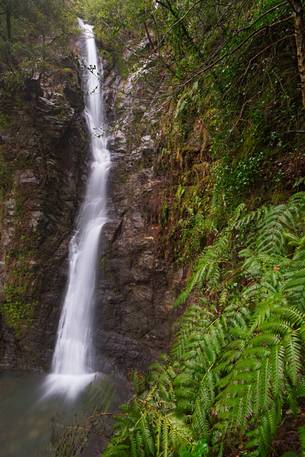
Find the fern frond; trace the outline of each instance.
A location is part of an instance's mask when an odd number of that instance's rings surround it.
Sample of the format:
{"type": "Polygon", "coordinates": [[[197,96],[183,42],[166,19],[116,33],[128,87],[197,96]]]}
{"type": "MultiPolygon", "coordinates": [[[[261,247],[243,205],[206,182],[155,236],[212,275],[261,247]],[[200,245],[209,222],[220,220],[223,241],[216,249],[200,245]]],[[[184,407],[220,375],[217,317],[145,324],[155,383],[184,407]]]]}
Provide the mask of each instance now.
{"type": "Polygon", "coordinates": [[[247,448],[252,450],[248,455],[252,457],[266,457],[268,453],[271,448],[272,441],[274,437],[275,433],[280,422],[282,410],[282,406],[280,401],[277,401],[270,410],[266,411],[264,415],[261,418],[258,426],[254,421],[253,425],[253,429],[247,432],[248,441],[247,444],[247,448]]]}

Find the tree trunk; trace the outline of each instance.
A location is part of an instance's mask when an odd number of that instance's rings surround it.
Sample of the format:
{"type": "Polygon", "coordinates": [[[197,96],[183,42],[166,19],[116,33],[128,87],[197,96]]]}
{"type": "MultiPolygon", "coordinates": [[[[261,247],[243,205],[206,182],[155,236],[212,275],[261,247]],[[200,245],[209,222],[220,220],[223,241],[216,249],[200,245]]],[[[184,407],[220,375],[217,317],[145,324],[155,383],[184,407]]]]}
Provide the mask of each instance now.
{"type": "Polygon", "coordinates": [[[304,109],[305,107],[305,29],[304,12],[301,0],[288,0],[293,9],[294,13],[294,18],[295,38],[297,55],[298,67],[301,85],[302,101],[304,109]]]}

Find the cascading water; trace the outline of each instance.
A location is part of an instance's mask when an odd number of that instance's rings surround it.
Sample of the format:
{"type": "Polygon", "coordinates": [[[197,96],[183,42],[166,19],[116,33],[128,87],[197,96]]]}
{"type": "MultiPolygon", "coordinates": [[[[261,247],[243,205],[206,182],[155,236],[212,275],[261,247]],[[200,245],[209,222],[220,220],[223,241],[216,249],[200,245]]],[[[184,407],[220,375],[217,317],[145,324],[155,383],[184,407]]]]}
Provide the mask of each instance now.
{"type": "Polygon", "coordinates": [[[105,123],[101,82],[101,75],[102,69],[98,55],[92,27],[79,19],[79,23],[82,33],[81,37],[84,42],[81,52],[85,68],[83,72],[83,85],[85,89],[85,114],[87,125],[91,140],[90,146],[92,159],[85,196],[78,218],[76,231],[70,243],[69,254],[69,279],[59,324],[57,338],[52,365],[52,373],[48,376],[44,387],[46,396],[62,393],[71,398],[75,397],[83,388],[93,380],[96,375],[94,371],[92,332],[96,275],[96,267],[99,244],[99,237],[102,229],[107,220],[106,191],[107,177],[111,162],[104,130],[105,123]]]}

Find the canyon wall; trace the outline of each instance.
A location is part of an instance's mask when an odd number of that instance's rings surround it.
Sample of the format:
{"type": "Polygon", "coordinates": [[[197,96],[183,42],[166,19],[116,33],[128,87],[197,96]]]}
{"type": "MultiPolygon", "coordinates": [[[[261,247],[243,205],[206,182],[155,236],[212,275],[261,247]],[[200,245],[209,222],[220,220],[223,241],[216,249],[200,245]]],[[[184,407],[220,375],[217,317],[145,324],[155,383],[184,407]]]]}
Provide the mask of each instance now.
{"type": "MultiPolygon", "coordinates": [[[[8,369],[49,369],[68,270],[68,246],[83,193],[88,163],[88,139],[82,111],[83,105],[77,59],[65,58],[60,66],[42,77],[34,77],[26,81],[23,90],[9,97],[2,95],[6,114],[0,120],[1,228],[0,252],[1,330],[0,368],[8,369]]],[[[151,86],[146,85],[147,68],[140,60],[137,69],[123,78],[118,70],[105,60],[104,95],[109,126],[109,144],[113,163],[108,184],[109,206],[109,219],[101,238],[99,259],[97,268],[98,282],[94,333],[98,368],[105,371],[127,371],[134,368],[144,369],[169,343],[172,313],[170,305],[177,291],[182,273],[174,271],[161,253],[159,216],[163,193],[166,186],[165,178],[157,174],[158,136],[157,128],[161,106],[151,86]]]]}

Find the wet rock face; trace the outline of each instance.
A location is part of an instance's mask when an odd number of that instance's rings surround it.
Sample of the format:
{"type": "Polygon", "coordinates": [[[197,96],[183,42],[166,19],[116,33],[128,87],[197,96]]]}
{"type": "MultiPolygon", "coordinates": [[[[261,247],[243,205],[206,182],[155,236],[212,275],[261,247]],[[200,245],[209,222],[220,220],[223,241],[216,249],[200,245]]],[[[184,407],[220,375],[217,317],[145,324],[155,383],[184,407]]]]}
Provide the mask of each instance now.
{"type": "Polygon", "coordinates": [[[13,100],[6,101],[6,106],[9,113],[9,122],[1,136],[0,159],[8,180],[2,190],[0,221],[1,229],[0,248],[0,290],[1,312],[0,332],[2,336],[0,358],[0,368],[48,368],[53,350],[62,297],[66,281],[68,245],[86,180],[88,142],[85,124],[82,113],[83,107],[77,68],[73,62],[69,62],[63,73],[56,77],[52,75],[46,76],[43,81],[25,84],[26,93],[18,94],[19,101],[13,100]]]}
{"type": "MultiPolygon", "coordinates": [[[[0,368],[26,368],[49,369],[54,347],[61,306],[68,275],[68,246],[85,186],[88,154],[88,137],[82,113],[83,107],[77,68],[72,66],[58,81],[50,77],[38,83],[28,84],[21,108],[12,110],[10,127],[0,132],[0,176],[2,160],[9,169],[9,179],[4,188],[1,201],[0,278],[0,298],[2,310],[0,316],[0,368]]],[[[143,369],[168,346],[173,318],[172,304],[182,277],[163,259],[159,239],[159,216],[164,188],[168,184],[156,172],[155,165],[158,153],[158,139],[157,128],[161,108],[154,100],[155,89],[146,83],[140,70],[123,80],[108,64],[105,68],[105,90],[104,94],[109,125],[109,147],[113,156],[108,186],[109,221],[102,234],[97,272],[96,310],[94,331],[97,365],[98,370],[127,372],[131,369],[143,369]]]]}
{"type": "Polygon", "coordinates": [[[156,133],[150,128],[157,123],[159,116],[159,107],[153,102],[153,89],[148,89],[138,70],[137,74],[131,74],[127,80],[121,80],[111,72],[105,82],[108,105],[108,116],[111,120],[109,142],[113,163],[109,180],[109,194],[110,220],[103,232],[99,265],[99,281],[97,295],[95,338],[100,366],[104,369],[111,366],[125,371],[132,368],[143,369],[163,350],[167,347],[170,337],[173,314],[172,305],[180,279],[179,274],[163,259],[159,244],[159,212],[162,202],[162,195],[165,183],[162,177],[158,176],[154,167],[158,153],[156,133]],[[143,104],[143,96],[150,100],[150,104],[143,104]],[[108,102],[117,109],[112,113],[108,102]]]}

